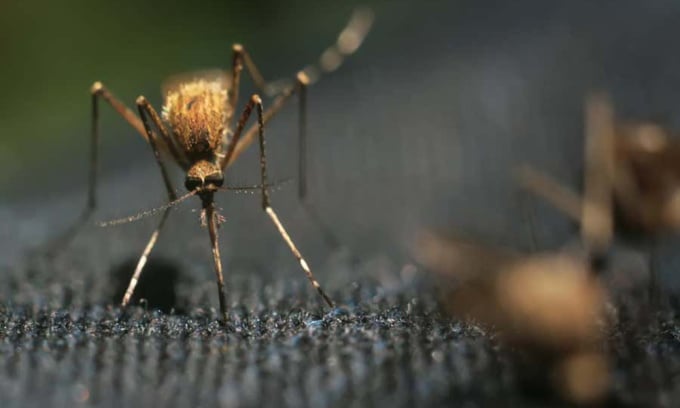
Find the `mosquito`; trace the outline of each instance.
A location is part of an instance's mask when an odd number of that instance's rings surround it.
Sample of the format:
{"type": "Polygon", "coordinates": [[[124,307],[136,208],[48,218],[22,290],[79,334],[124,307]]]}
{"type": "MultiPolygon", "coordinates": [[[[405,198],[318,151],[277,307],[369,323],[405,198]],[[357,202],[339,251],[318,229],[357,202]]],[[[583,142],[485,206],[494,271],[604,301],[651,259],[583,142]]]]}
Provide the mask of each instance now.
{"type": "MultiPolygon", "coordinates": [[[[614,109],[608,97],[601,93],[594,93],[587,98],[585,112],[585,162],[583,198],[545,175],[526,166],[519,171],[520,183],[530,191],[546,199],[573,219],[580,222],[582,239],[594,260],[602,260],[613,239],[616,226],[642,237],[654,238],[665,233],[680,231],[680,225],[680,142],[672,138],[669,131],[657,124],[645,122],[626,122],[616,119],[614,109]]],[[[656,272],[653,265],[650,269],[650,293],[652,296],[657,284],[656,272]]]]}
{"type": "Polygon", "coordinates": [[[100,82],[95,82],[91,88],[92,114],[90,169],[87,205],[80,218],[63,236],[67,243],[90,219],[97,206],[96,192],[97,182],[99,131],[98,121],[100,100],[105,101],[149,143],[159,167],[170,203],[157,209],[122,219],[99,224],[112,225],[127,222],[158,212],[163,212],[160,219],[140,257],[121,303],[123,307],[128,305],[144,267],[173,206],[193,196],[200,198],[202,222],[208,229],[218,289],[220,311],[225,325],[228,320],[223,271],[219,247],[218,227],[225,219],[217,213],[214,196],[217,192],[231,189],[223,186],[226,169],[235,161],[256,138],[259,142],[261,206],[299,263],[311,284],[330,308],[334,304],[315,278],[308,264],[288,233],[272,206],[269,191],[265,145],[265,126],[294,94],[299,99],[299,139],[300,157],[299,168],[300,198],[304,198],[306,191],[306,88],[318,80],[321,75],[335,71],[345,59],[359,48],[371,28],[373,17],[371,9],[357,8],[334,43],[323,52],[317,62],[298,72],[294,80],[266,82],[250,55],[241,44],[233,44],[231,73],[207,75],[205,73],[172,81],[164,88],[164,103],[160,115],[143,95],[135,100],[139,117],[117,98],[100,82]],[[238,100],[241,76],[244,66],[260,93],[274,98],[271,106],[265,111],[261,97],[257,94],[252,94],[233,127],[238,100]],[[189,192],[178,198],[170,178],[166,162],[168,155],[186,174],[184,185],[189,192]],[[246,125],[255,110],[256,123],[246,130],[246,125]]]}
{"type": "MultiPolygon", "coordinates": [[[[601,399],[608,387],[609,371],[606,356],[598,351],[602,335],[603,324],[607,323],[606,307],[607,295],[604,287],[592,272],[592,266],[586,259],[566,252],[550,251],[529,254],[483,244],[470,240],[427,231],[419,235],[416,245],[416,258],[437,276],[437,286],[444,309],[455,317],[482,324],[495,329],[501,339],[512,347],[521,349],[540,364],[548,363],[547,367],[560,382],[557,387],[566,397],[577,402],[592,402],[601,399]]],[[[533,223],[529,219],[529,224],[533,234],[533,223]]]]}

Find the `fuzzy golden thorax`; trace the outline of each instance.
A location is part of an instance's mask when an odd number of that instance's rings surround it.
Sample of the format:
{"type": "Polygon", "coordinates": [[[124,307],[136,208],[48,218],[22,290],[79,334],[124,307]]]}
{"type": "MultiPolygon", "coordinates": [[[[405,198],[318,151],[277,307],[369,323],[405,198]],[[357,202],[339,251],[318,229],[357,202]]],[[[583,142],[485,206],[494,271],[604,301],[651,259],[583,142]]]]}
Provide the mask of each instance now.
{"type": "Polygon", "coordinates": [[[223,184],[224,179],[221,170],[217,164],[206,160],[199,160],[190,167],[187,173],[185,181],[185,186],[187,190],[192,191],[197,189],[214,191],[223,184]]]}
{"type": "Polygon", "coordinates": [[[163,118],[171,127],[175,140],[190,160],[209,159],[213,157],[216,150],[220,148],[227,130],[228,104],[228,93],[223,81],[210,81],[203,79],[198,79],[183,83],[167,92],[163,109],[163,118]]]}

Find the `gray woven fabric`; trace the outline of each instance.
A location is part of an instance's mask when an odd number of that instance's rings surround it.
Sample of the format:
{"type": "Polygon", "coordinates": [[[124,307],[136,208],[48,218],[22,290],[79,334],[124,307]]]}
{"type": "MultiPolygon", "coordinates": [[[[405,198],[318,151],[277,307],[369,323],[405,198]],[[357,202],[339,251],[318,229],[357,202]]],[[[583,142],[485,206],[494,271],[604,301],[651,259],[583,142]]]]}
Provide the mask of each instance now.
{"type": "MultiPolygon", "coordinates": [[[[180,293],[196,293],[196,288],[169,272],[168,262],[152,261],[139,294],[168,307],[168,292],[157,298],[147,290],[162,282],[183,313],[155,311],[150,303],[125,310],[87,301],[88,296],[104,296],[86,282],[78,292],[48,277],[61,272],[36,262],[19,272],[31,274],[35,286],[13,274],[2,282],[2,306],[0,310],[0,404],[4,407],[93,405],[98,406],[398,406],[540,406],[565,404],[546,383],[546,373],[538,361],[527,365],[524,353],[503,347],[489,330],[450,319],[439,312],[426,283],[418,276],[390,283],[362,279],[331,291],[339,306],[326,311],[305,282],[278,281],[268,282],[257,278],[230,279],[231,297],[230,324],[223,328],[208,299],[182,298],[180,293]]],[[[680,394],[676,377],[680,366],[680,334],[677,303],[668,303],[657,317],[639,316],[639,306],[631,300],[619,310],[621,326],[614,328],[603,346],[613,358],[613,381],[608,403],[633,406],[673,406],[680,394]]],[[[204,296],[213,297],[213,290],[207,290],[204,296]]]]}

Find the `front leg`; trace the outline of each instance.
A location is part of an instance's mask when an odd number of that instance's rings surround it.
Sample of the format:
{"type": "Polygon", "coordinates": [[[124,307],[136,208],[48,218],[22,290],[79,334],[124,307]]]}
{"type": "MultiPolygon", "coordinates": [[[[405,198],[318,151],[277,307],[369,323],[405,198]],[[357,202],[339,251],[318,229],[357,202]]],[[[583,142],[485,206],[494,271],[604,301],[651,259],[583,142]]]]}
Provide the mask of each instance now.
{"type": "Polygon", "coordinates": [[[91,97],[91,115],[90,148],[88,188],[88,196],[85,208],[78,219],[63,233],[52,241],[48,246],[47,252],[49,256],[53,256],[69,244],[88,223],[97,207],[97,194],[99,154],[99,100],[102,99],[106,102],[129,124],[148,141],[148,137],[141,120],[122,102],[118,99],[100,82],[95,82],[92,86],[90,91],[91,97]]]}
{"type": "Polygon", "coordinates": [[[317,290],[319,294],[330,307],[333,307],[333,303],[315,278],[308,264],[294,243],[271,205],[268,188],[264,128],[264,119],[262,101],[258,95],[253,95],[243,112],[239,121],[239,126],[234,136],[236,142],[243,128],[253,109],[256,108],[258,116],[258,129],[260,152],[260,169],[261,177],[262,207],[276,227],[279,233],[288,246],[290,250],[296,258],[311,284],[317,290]]]}
{"type": "MultiPolygon", "coordinates": [[[[136,104],[144,126],[145,132],[157,163],[159,166],[167,192],[169,201],[173,201],[177,199],[175,192],[169,177],[168,172],[159,149],[157,136],[152,130],[149,121],[149,117],[151,119],[162,134],[167,134],[156,112],[151,104],[147,101],[145,97],[141,96],[137,100],[136,104]]],[[[129,304],[144,267],[146,264],[149,256],[157,241],[161,231],[168,217],[171,207],[167,207],[163,212],[161,219],[159,223],[153,232],[139,259],[121,303],[121,307],[125,307],[129,304]]]]}

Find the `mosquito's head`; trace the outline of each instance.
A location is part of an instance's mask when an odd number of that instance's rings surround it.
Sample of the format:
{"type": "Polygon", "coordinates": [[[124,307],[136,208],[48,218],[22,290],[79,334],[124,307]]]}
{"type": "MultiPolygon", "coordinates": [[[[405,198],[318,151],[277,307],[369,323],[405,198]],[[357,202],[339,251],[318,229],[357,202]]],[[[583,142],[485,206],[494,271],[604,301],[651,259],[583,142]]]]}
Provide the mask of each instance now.
{"type": "Polygon", "coordinates": [[[200,160],[192,165],[188,170],[185,181],[185,187],[190,191],[199,190],[199,193],[206,192],[213,192],[223,185],[224,179],[223,174],[219,166],[216,164],[206,160],[200,160]]]}

